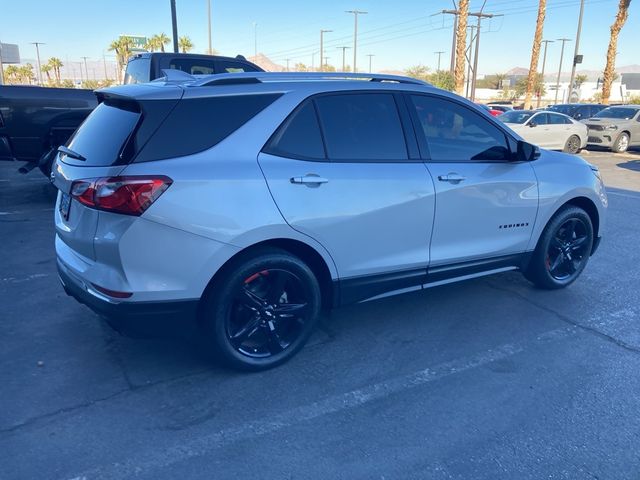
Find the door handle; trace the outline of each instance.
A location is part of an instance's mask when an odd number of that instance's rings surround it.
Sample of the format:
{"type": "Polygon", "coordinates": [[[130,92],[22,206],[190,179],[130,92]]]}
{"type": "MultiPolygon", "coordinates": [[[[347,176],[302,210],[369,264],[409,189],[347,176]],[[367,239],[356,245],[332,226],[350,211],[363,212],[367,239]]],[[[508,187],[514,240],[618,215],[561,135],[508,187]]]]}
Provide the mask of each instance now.
{"type": "Polygon", "coordinates": [[[308,174],[308,175],[290,178],[290,183],[294,184],[317,185],[329,182],[329,179],[321,177],[315,174],[308,174]]]}
{"type": "Polygon", "coordinates": [[[439,175],[438,178],[439,181],[454,183],[458,183],[463,181],[467,178],[457,173],[450,173],[446,175],[439,175]]]}

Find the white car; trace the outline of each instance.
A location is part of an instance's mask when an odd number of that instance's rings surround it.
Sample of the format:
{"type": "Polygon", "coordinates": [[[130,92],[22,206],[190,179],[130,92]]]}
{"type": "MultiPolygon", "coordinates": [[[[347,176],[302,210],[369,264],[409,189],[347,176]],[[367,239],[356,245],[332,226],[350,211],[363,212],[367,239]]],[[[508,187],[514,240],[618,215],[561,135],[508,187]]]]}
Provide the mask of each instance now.
{"type": "Polygon", "coordinates": [[[497,117],[527,141],[540,147],[553,150],[561,150],[568,153],[576,154],[587,145],[588,130],[584,124],[575,120],[568,116],[563,114],[545,111],[512,110],[497,117]]]}

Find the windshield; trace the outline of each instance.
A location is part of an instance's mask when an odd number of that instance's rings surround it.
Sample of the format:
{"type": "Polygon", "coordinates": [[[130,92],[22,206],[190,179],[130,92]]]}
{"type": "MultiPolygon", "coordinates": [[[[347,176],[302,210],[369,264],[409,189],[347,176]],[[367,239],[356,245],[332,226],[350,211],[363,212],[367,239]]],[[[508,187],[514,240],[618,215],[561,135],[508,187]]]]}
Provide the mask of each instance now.
{"type": "Polygon", "coordinates": [[[521,124],[525,123],[535,112],[530,112],[518,110],[512,110],[499,115],[497,118],[506,123],[510,123],[521,124]]]}
{"type": "Polygon", "coordinates": [[[635,116],[639,109],[634,108],[614,107],[608,107],[594,115],[594,118],[604,118],[625,119],[629,120],[635,116]]]}
{"type": "Polygon", "coordinates": [[[564,114],[570,116],[574,114],[578,107],[575,105],[555,105],[549,107],[548,110],[564,114]]]}

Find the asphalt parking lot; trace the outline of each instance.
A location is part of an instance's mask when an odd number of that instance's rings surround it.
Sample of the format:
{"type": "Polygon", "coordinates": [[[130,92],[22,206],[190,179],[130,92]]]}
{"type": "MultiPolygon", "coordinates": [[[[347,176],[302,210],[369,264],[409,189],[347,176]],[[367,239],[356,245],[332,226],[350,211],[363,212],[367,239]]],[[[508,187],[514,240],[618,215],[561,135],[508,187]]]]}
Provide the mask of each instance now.
{"type": "Polygon", "coordinates": [[[640,477],[640,272],[640,151],[617,156],[606,152],[587,152],[583,156],[600,167],[610,191],[610,205],[604,241],[581,278],[568,289],[552,292],[536,290],[518,273],[503,274],[335,310],[301,353],[283,367],[257,374],[240,374],[216,367],[204,350],[180,339],[136,340],[122,337],[101,323],[94,314],[65,295],[55,273],[52,218],[54,193],[38,170],[20,177],[15,163],[0,165],[0,479],[126,479],[225,478],[466,479],[636,479],[640,477]]]}

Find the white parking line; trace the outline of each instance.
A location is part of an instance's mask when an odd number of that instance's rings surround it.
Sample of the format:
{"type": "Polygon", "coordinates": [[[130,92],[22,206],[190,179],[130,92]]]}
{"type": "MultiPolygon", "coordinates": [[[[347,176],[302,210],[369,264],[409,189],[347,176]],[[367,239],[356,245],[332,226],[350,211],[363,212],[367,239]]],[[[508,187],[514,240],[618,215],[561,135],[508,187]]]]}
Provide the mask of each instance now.
{"type": "Polygon", "coordinates": [[[334,395],[314,403],[298,407],[263,420],[252,421],[232,428],[218,431],[165,450],[156,450],[109,465],[94,468],[79,475],[75,475],[66,479],[129,479],[150,471],[164,468],[181,461],[206,454],[218,448],[226,446],[230,443],[282,430],[300,423],[345,410],[349,410],[386,397],[460,373],[510,357],[523,351],[529,346],[562,339],[574,334],[579,330],[574,326],[554,330],[541,334],[533,340],[522,344],[506,344],[477,354],[473,356],[447,362],[410,374],[394,378],[342,394],[334,395]]]}
{"type": "Polygon", "coordinates": [[[8,212],[4,211],[0,211],[0,216],[8,215],[12,215],[25,214],[39,212],[51,212],[55,209],[51,208],[45,208],[43,209],[30,210],[14,211],[10,211],[8,212]]]}
{"type": "Polygon", "coordinates": [[[26,277],[18,277],[20,278],[12,277],[6,277],[1,279],[2,282],[14,283],[21,283],[40,278],[48,277],[49,275],[50,274],[39,273],[37,274],[33,274],[26,277]]]}

